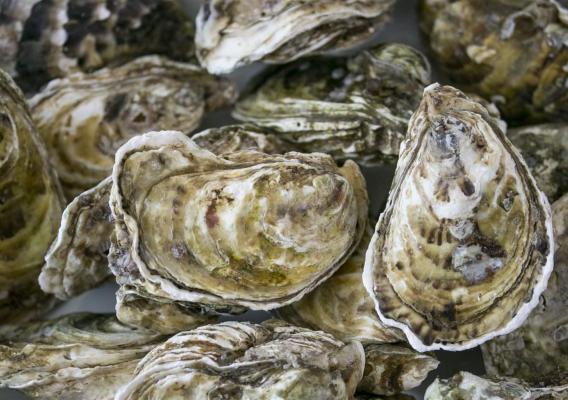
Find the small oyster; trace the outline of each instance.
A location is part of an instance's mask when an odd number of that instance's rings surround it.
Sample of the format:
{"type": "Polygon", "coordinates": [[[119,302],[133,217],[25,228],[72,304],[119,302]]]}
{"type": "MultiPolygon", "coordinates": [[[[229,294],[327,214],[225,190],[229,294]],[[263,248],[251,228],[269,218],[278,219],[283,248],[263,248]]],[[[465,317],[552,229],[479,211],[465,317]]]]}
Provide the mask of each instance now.
{"type": "Polygon", "coordinates": [[[352,399],[356,386],[362,375],[364,362],[363,349],[359,343],[346,344],[325,333],[290,326],[279,321],[268,321],[258,325],[246,323],[232,322],[206,326],[176,335],[149,353],[138,365],[135,378],[117,394],[116,400],[131,400],[186,398],[229,398],[302,400],[307,399],[352,399]]]}
{"type": "Polygon", "coordinates": [[[423,26],[430,36],[431,46],[439,61],[447,70],[451,78],[463,85],[464,89],[474,91],[495,101],[508,121],[518,124],[546,121],[566,121],[568,113],[568,92],[565,84],[568,79],[568,70],[565,66],[568,61],[568,8],[565,1],[551,0],[423,0],[423,26]]]}
{"type": "Polygon", "coordinates": [[[349,161],[340,169],[324,154],[303,154],[269,155],[252,151],[244,151],[222,158],[202,149],[180,132],[153,132],[132,139],[119,149],[116,156],[110,202],[115,222],[116,239],[111,246],[110,263],[119,284],[128,284],[140,291],[141,295],[177,301],[221,305],[239,305],[254,309],[272,309],[297,300],[335,272],[356,247],[365,227],[368,203],[364,180],[356,164],[349,161]]]}
{"type": "Polygon", "coordinates": [[[21,390],[34,399],[101,400],[112,400],[117,390],[131,379],[138,362],[147,353],[165,339],[163,336],[123,325],[112,315],[80,313],[66,316],[56,320],[34,323],[14,329],[9,335],[0,338],[0,387],[4,387],[21,390]]]}
{"type": "Polygon", "coordinates": [[[35,129],[22,94],[10,77],[0,69],[0,324],[11,322],[12,318],[22,320],[49,307],[53,302],[42,293],[37,283],[37,277],[43,264],[43,258],[56,234],[64,204],[60,188],[48,162],[44,146],[35,129]]]}
{"type": "Polygon", "coordinates": [[[240,66],[260,60],[273,63],[286,63],[309,54],[320,53],[327,50],[345,48],[362,42],[372,35],[381,24],[385,22],[395,0],[353,0],[347,3],[340,0],[314,0],[307,2],[299,2],[292,0],[209,0],[204,3],[197,16],[196,25],[197,30],[195,40],[197,56],[202,64],[211,73],[228,73],[240,66]]]}
{"type": "Polygon", "coordinates": [[[283,68],[267,78],[254,93],[238,103],[233,114],[235,118],[275,130],[283,140],[306,152],[322,151],[338,159],[352,158],[363,164],[374,164],[395,161],[410,117],[419,104],[423,89],[430,81],[430,67],[425,57],[415,49],[401,44],[382,44],[352,57],[305,60],[283,68]]]}
{"type": "Polygon", "coordinates": [[[568,315],[567,311],[568,299],[568,193],[552,205],[556,244],[555,266],[546,291],[542,295],[539,305],[535,308],[521,328],[507,335],[496,338],[486,343],[482,347],[486,370],[490,375],[511,376],[524,380],[534,386],[544,386],[562,383],[568,384],[568,315]]]}
{"type": "Polygon", "coordinates": [[[485,108],[452,87],[435,84],[425,89],[422,103],[410,121],[408,137],[401,147],[401,153],[386,208],[381,216],[367,254],[363,282],[375,301],[377,312],[383,323],[403,330],[412,346],[419,351],[439,349],[462,350],[476,346],[496,336],[506,334],[519,327],[536,305],[552,271],[554,248],[550,207],[545,195],[537,188],[535,181],[518,152],[508,140],[485,108]]]}
{"type": "Polygon", "coordinates": [[[510,378],[498,378],[492,379],[479,377],[467,372],[461,372],[448,379],[436,379],[428,388],[425,394],[425,400],[563,400],[567,398],[568,394],[568,385],[545,388],[533,388],[521,381],[510,378]]]}
{"type": "Polygon", "coordinates": [[[20,85],[27,91],[35,91],[52,79],[63,77],[73,72],[82,71],[88,72],[112,64],[116,65],[142,55],[157,54],[181,61],[189,61],[194,59],[193,41],[194,29],[192,22],[185,14],[177,0],[41,0],[32,10],[31,14],[25,23],[18,49],[17,63],[16,67],[20,85]]]}
{"type": "Polygon", "coordinates": [[[235,98],[236,90],[230,81],[211,76],[198,67],[191,64],[174,62],[158,56],[150,56],[137,59],[120,67],[103,69],[91,74],[76,73],[64,79],[54,80],[40,93],[30,101],[33,117],[50,153],[50,158],[56,169],[69,199],[94,186],[110,174],[116,150],[131,137],[158,128],[178,130],[188,134],[198,126],[205,111],[228,104],[235,98]]]}
{"type": "Polygon", "coordinates": [[[511,141],[521,152],[528,166],[535,177],[539,187],[548,197],[550,201],[556,200],[565,193],[568,193],[568,124],[544,124],[513,129],[509,130],[508,137],[511,141]]]}

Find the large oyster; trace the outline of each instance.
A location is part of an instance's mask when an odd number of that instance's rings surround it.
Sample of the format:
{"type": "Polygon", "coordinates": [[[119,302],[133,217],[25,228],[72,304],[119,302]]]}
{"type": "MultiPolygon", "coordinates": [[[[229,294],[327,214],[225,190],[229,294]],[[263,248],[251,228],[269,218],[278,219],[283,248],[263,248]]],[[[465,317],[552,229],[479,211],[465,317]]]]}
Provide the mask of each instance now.
{"type": "Polygon", "coordinates": [[[37,277],[43,264],[43,258],[51,242],[55,238],[64,204],[62,194],[48,161],[44,146],[34,127],[26,104],[22,94],[8,75],[0,70],[0,324],[9,322],[11,318],[25,319],[28,311],[32,313],[39,312],[51,303],[41,291],[37,283],[37,277]]]}
{"type": "Polygon", "coordinates": [[[394,0],[354,0],[347,2],[340,0],[315,0],[300,2],[292,0],[206,0],[199,12],[196,23],[196,53],[202,65],[212,73],[228,73],[240,66],[260,60],[275,63],[286,63],[303,56],[331,49],[345,48],[363,41],[373,34],[380,24],[386,21],[394,0]]]}
{"type": "Polygon", "coordinates": [[[115,392],[132,378],[138,361],[153,348],[165,340],[163,336],[123,325],[112,315],[80,313],[66,316],[57,320],[34,323],[15,329],[8,335],[0,338],[0,386],[21,390],[33,399],[100,400],[110,400],[114,398],[115,392]]]}
{"type": "Polygon", "coordinates": [[[221,305],[238,305],[256,309],[271,309],[297,300],[335,272],[356,247],[365,227],[368,203],[364,180],[356,164],[349,161],[339,169],[327,155],[291,153],[284,155],[268,155],[253,151],[238,152],[222,158],[202,149],[180,132],[153,132],[132,139],[117,151],[110,202],[115,222],[116,239],[111,246],[111,267],[120,284],[127,284],[139,290],[141,295],[176,301],[221,305]]]}
{"type": "Polygon", "coordinates": [[[438,59],[447,70],[450,76],[469,90],[475,91],[496,102],[506,118],[515,123],[525,123],[531,121],[567,120],[568,94],[565,83],[568,78],[568,70],[565,66],[568,61],[568,9],[565,1],[551,0],[491,0],[422,0],[424,12],[423,26],[430,36],[431,46],[438,59]]]}
{"type": "Polygon", "coordinates": [[[435,84],[425,89],[423,101],[409,123],[408,139],[402,144],[400,157],[386,208],[381,216],[367,254],[363,282],[376,303],[377,312],[384,323],[402,329],[413,347],[420,351],[438,349],[461,350],[473,347],[499,335],[505,334],[519,327],[538,302],[538,298],[545,288],[552,269],[554,248],[550,207],[545,195],[537,188],[535,181],[518,152],[505,136],[487,110],[454,88],[435,84]]]}
{"type": "Polygon", "coordinates": [[[356,342],[347,345],[325,333],[290,326],[278,321],[270,321],[257,325],[247,323],[231,322],[206,326],[176,335],[149,353],[138,365],[135,378],[117,394],[116,400],[134,399],[138,400],[175,398],[272,399],[302,400],[307,399],[352,399],[356,386],[362,375],[364,360],[363,348],[356,342]]]}
{"type": "Polygon", "coordinates": [[[182,61],[194,60],[193,42],[194,26],[176,0],[41,0],[33,9],[24,26],[19,46],[17,60],[17,70],[20,85],[27,91],[36,90],[52,79],[62,77],[70,73],[80,71],[91,71],[110,64],[122,63],[140,55],[158,54],[182,61]]]}
{"type": "Polygon", "coordinates": [[[170,61],[162,57],[149,56],[140,58],[119,67],[103,69],[91,74],[77,73],[63,79],[53,81],[30,101],[33,117],[50,153],[50,158],[56,169],[69,199],[94,186],[111,173],[115,150],[133,136],[160,128],[178,130],[188,134],[198,126],[205,111],[211,110],[229,103],[235,98],[236,90],[230,81],[211,76],[195,65],[170,61]]]}
{"type": "Polygon", "coordinates": [[[568,384],[568,314],[567,310],[568,302],[568,193],[552,205],[556,244],[555,267],[546,291],[544,292],[538,305],[521,328],[507,335],[496,338],[482,346],[484,360],[487,372],[492,375],[510,376],[522,379],[535,386],[558,384],[560,382],[568,384]]]}
{"type": "Polygon", "coordinates": [[[421,53],[408,46],[400,44],[382,44],[352,57],[307,60],[285,67],[267,78],[255,92],[238,103],[234,112],[235,118],[273,129],[286,141],[305,152],[319,151],[329,153],[337,159],[352,158],[364,164],[372,164],[395,161],[410,117],[419,104],[423,89],[430,81],[430,68],[427,60],[421,53]]]}

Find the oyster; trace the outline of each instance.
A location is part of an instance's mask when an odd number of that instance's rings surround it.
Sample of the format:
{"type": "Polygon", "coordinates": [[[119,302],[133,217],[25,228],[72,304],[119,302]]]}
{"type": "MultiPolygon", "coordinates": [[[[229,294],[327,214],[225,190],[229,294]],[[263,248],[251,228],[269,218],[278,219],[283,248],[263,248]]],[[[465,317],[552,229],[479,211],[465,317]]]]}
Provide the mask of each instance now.
{"type": "Polygon", "coordinates": [[[357,394],[355,397],[356,400],[416,400],[413,396],[405,394],[399,394],[390,396],[386,396],[367,394],[357,394]]]}
{"type": "Polygon", "coordinates": [[[525,161],[535,177],[539,187],[548,197],[550,201],[558,200],[563,194],[568,192],[568,124],[544,124],[513,129],[509,130],[508,137],[511,141],[521,152],[525,161]]]}
{"type": "Polygon", "coordinates": [[[116,68],[106,68],[90,74],[77,73],[63,79],[53,81],[30,101],[33,116],[39,131],[46,143],[50,156],[69,199],[94,186],[110,174],[116,149],[131,137],[158,128],[179,130],[189,135],[199,124],[204,112],[230,103],[236,97],[236,89],[230,81],[212,76],[192,64],[174,62],[158,56],[142,57],[116,68]]]}
{"type": "Polygon", "coordinates": [[[330,154],[337,159],[352,158],[363,164],[373,164],[396,161],[400,144],[404,138],[409,118],[418,106],[424,86],[430,82],[430,67],[425,57],[415,49],[401,44],[381,44],[352,57],[344,58],[313,59],[299,62],[281,69],[266,79],[255,92],[238,103],[233,114],[235,118],[275,130],[281,138],[305,152],[321,151],[330,154]]]}
{"type": "Polygon", "coordinates": [[[0,338],[0,386],[20,390],[32,398],[50,400],[56,398],[62,398],[70,400],[112,400],[117,390],[132,378],[138,361],[153,348],[165,340],[163,336],[123,325],[112,315],[80,313],[71,315],[55,320],[34,323],[17,328],[8,335],[0,338]]]}
{"type": "Polygon", "coordinates": [[[171,338],[148,354],[138,365],[135,378],[117,394],[116,400],[139,399],[199,398],[206,397],[210,398],[285,399],[289,400],[320,399],[351,399],[362,374],[364,362],[363,349],[359,343],[346,344],[325,333],[290,326],[279,321],[268,321],[258,325],[246,323],[229,322],[201,327],[189,332],[183,332],[171,338]]]}
{"type": "Polygon", "coordinates": [[[43,258],[56,234],[64,204],[60,188],[48,162],[44,146],[35,129],[22,93],[8,75],[0,70],[0,324],[8,323],[14,318],[21,320],[40,312],[54,303],[42,293],[37,283],[37,277],[43,264],[43,258]]]}
{"type": "Polygon", "coordinates": [[[372,35],[387,18],[395,0],[353,0],[348,2],[337,0],[314,0],[307,2],[299,2],[291,0],[207,0],[202,6],[197,17],[195,42],[197,56],[204,67],[211,73],[228,73],[240,66],[260,60],[273,63],[286,63],[309,54],[319,53],[327,50],[345,48],[362,42],[372,35]]]}
{"type": "Polygon", "coordinates": [[[533,388],[521,381],[513,379],[499,378],[492,379],[479,377],[468,372],[461,372],[448,379],[436,379],[428,388],[425,394],[425,400],[562,400],[567,398],[568,394],[568,385],[545,388],[533,388]]]}
{"type": "Polygon", "coordinates": [[[110,201],[115,223],[116,240],[111,244],[110,264],[119,284],[132,286],[144,297],[218,305],[239,305],[254,309],[272,309],[297,300],[335,272],[356,247],[365,228],[368,203],[364,180],[356,164],[349,161],[340,169],[324,154],[304,154],[268,155],[252,151],[244,151],[222,158],[202,149],[180,132],[153,132],[132,139],[118,150],[116,157],[110,201]]]}
{"type": "Polygon", "coordinates": [[[41,0],[32,10],[31,14],[25,23],[19,44],[16,67],[20,84],[25,91],[35,91],[52,79],[63,77],[73,72],[82,71],[88,72],[111,64],[116,65],[142,55],[157,54],[181,61],[190,61],[195,59],[193,46],[194,30],[192,22],[185,14],[177,0],[41,0]]]}
{"type": "Polygon", "coordinates": [[[565,66],[568,61],[568,8],[565,1],[551,0],[495,0],[491,1],[477,0],[423,0],[423,26],[430,36],[431,46],[439,61],[455,81],[463,85],[464,89],[474,91],[496,102],[506,119],[517,124],[546,121],[566,121],[568,113],[568,92],[565,84],[568,79],[568,70],[565,66]]]}
{"type": "Polygon", "coordinates": [[[435,84],[425,89],[422,103],[410,121],[407,140],[401,145],[401,153],[386,208],[381,216],[367,254],[363,279],[365,285],[376,304],[376,310],[383,323],[403,330],[412,346],[419,351],[439,349],[462,350],[476,346],[496,336],[506,334],[519,327],[536,305],[552,271],[554,247],[550,207],[518,152],[508,140],[485,108],[452,87],[435,84]]]}
{"type": "Polygon", "coordinates": [[[568,193],[552,205],[556,242],[555,267],[546,290],[543,294],[539,305],[535,308],[521,328],[507,335],[496,338],[486,343],[482,347],[486,370],[490,375],[510,376],[522,379],[534,386],[544,386],[562,383],[568,384],[568,315],[567,311],[568,299],[568,193]]]}

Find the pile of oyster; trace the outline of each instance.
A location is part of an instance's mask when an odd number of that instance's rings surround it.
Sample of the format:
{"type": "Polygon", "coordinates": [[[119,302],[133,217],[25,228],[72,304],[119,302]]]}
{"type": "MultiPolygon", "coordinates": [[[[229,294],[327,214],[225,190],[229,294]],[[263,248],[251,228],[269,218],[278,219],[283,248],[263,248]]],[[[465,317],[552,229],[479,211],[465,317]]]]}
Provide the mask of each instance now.
{"type": "Polygon", "coordinates": [[[393,0],[204,0],[194,23],[177,0],[0,0],[0,388],[18,389],[34,399],[102,400],[151,399],[406,399],[440,365],[433,350],[460,351],[481,347],[487,375],[478,377],[467,371],[437,378],[426,390],[425,399],[460,400],[568,399],[568,3],[564,0],[421,0],[419,21],[432,50],[430,59],[405,43],[376,43],[397,2],[393,0]],[[52,318],[51,309],[110,280],[117,282],[115,314],[76,313],[52,318]],[[271,64],[241,96],[229,72],[257,60],[271,64]],[[196,132],[220,115],[215,110],[232,113],[233,123],[196,132]],[[395,170],[393,181],[366,181],[376,168],[395,170]],[[432,82],[430,62],[446,72],[450,86],[432,82]],[[371,208],[370,195],[391,188],[382,209],[371,208]],[[269,312],[275,318],[252,324],[248,310],[269,312]]]}

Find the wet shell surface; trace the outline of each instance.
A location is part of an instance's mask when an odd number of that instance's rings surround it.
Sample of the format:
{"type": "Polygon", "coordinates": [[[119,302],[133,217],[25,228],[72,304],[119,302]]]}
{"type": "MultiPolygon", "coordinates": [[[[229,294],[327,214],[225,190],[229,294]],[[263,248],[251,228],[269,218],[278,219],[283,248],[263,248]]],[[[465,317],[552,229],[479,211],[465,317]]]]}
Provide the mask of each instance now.
{"type": "Polygon", "coordinates": [[[337,0],[314,0],[307,2],[300,2],[292,0],[206,0],[199,12],[196,22],[196,53],[202,65],[211,73],[229,73],[238,67],[258,60],[275,63],[287,63],[303,56],[328,50],[345,48],[362,42],[369,37],[387,20],[394,0],[353,0],[348,2],[337,0]]]}
{"type": "Polygon", "coordinates": [[[376,304],[376,310],[383,323],[403,330],[410,344],[418,351],[441,349],[457,351],[474,347],[494,337],[508,333],[520,326],[534,307],[545,288],[553,266],[554,246],[550,206],[519,154],[484,107],[452,87],[433,84],[425,90],[423,100],[410,122],[407,140],[403,144],[387,205],[379,220],[366,257],[363,282],[376,304]]]}

